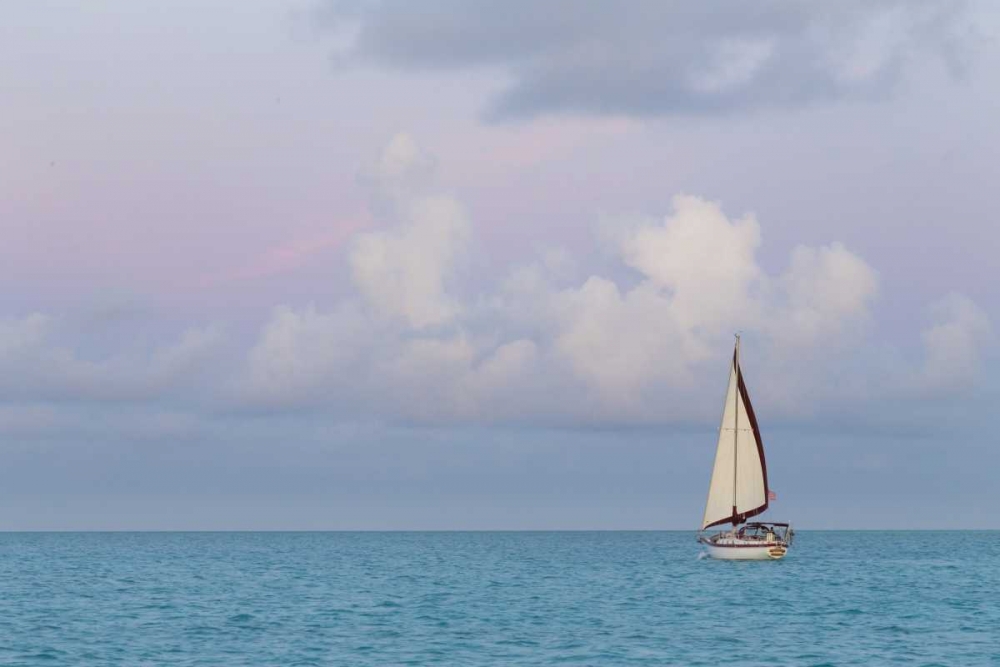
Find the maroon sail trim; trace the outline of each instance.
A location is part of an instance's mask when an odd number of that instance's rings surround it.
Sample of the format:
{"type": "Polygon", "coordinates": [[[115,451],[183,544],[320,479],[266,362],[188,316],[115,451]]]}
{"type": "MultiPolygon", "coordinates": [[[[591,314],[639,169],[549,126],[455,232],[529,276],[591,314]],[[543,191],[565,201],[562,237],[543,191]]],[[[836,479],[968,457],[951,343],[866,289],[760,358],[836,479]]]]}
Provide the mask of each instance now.
{"type": "Polygon", "coordinates": [[[769,491],[766,462],[758,424],[742,374],[741,368],[737,367],[738,390],[743,401],[752,429],[760,462],[763,479],[764,495],[764,503],[758,507],[738,515],[741,523],[766,511],[769,505],[769,491]]]}

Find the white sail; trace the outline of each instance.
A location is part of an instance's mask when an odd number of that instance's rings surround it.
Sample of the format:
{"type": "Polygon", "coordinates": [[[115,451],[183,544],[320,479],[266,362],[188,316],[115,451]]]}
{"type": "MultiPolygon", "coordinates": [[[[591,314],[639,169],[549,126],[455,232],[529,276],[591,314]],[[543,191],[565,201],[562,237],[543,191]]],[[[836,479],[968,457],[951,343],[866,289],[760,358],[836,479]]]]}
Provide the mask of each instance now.
{"type": "Polygon", "coordinates": [[[724,523],[738,524],[764,511],[768,505],[768,494],[765,459],[759,433],[747,390],[739,372],[738,347],[732,363],[713,471],[702,526],[703,530],[711,526],[724,523]]]}

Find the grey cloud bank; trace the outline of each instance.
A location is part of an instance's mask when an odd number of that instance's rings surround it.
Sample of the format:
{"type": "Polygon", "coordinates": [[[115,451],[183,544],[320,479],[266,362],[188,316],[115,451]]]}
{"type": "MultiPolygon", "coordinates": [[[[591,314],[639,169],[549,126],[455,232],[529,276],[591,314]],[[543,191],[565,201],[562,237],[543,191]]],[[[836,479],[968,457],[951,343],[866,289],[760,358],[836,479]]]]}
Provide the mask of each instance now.
{"type": "Polygon", "coordinates": [[[486,116],[494,121],[554,113],[650,116],[729,113],[775,107],[798,107],[818,102],[884,98],[917,70],[937,67],[958,75],[971,63],[983,40],[966,2],[882,0],[811,3],[779,0],[700,3],[654,0],[625,3],[562,0],[542,3],[445,0],[422,3],[382,0],[339,2],[322,3],[318,20],[345,36],[337,47],[336,62],[378,66],[413,72],[483,68],[499,71],[509,83],[488,104],[486,116]]]}

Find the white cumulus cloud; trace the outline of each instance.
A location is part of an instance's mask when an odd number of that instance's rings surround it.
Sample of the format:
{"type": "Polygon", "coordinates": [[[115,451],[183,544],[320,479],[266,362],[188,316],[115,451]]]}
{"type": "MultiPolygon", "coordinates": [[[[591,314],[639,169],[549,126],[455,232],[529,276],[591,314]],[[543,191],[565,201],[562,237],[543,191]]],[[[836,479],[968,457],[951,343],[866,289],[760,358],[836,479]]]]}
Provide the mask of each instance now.
{"type": "Polygon", "coordinates": [[[908,360],[905,346],[878,355],[872,346],[879,275],[863,258],[839,242],[793,248],[783,269],[768,269],[758,260],[766,229],[752,213],[733,215],[718,202],[692,195],[677,195],[663,216],[608,218],[595,242],[616,264],[597,271],[562,248],[539,249],[535,257],[510,267],[494,284],[468,279],[480,247],[461,201],[437,191],[426,175],[434,163],[407,134],[394,137],[370,172],[381,228],[355,235],[348,259],[354,291],[336,304],[275,307],[252,342],[240,351],[236,367],[226,366],[217,327],[191,327],[170,344],[101,354],[72,342],[72,327],[58,318],[37,314],[0,321],[0,398],[8,404],[1,420],[11,432],[61,422],[45,401],[96,402],[169,403],[132,416],[141,422],[161,413],[159,433],[188,432],[221,407],[282,411],[313,410],[332,420],[434,423],[632,424],[714,419],[734,332],[744,332],[745,364],[759,405],[774,417],[807,418],[819,411],[919,394],[932,396],[976,386],[993,333],[988,315],[968,297],[953,294],[932,307],[933,323],[923,332],[921,357],[908,360]],[[20,417],[12,405],[36,406],[20,417]],[[767,382],[754,383],[758,370],[767,382]]]}
{"type": "MultiPolygon", "coordinates": [[[[754,215],[729,216],[719,203],[691,195],[677,195],[664,218],[610,220],[598,240],[636,279],[590,274],[562,249],[542,250],[537,259],[513,267],[497,285],[465,298],[453,286],[467,267],[476,243],[472,225],[458,200],[431,193],[425,183],[420,189],[395,190],[389,226],[357,236],[349,261],[357,294],[327,314],[315,308],[277,308],[248,357],[251,395],[271,405],[324,405],[389,420],[659,421],[710,414],[703,397],[723,370],[734,332],[743,330],[760,366],[777,368],[763,396],[784,411],[795,412],[812,396],[830,398],[831,384],[816,379],[819,358],[831,369],[865,341],[879,284],[875,270],[841,243],[793,249],[786,269],[776,274],[766,271],[756,258],[764,235],[754,215]]],[[[394,137],[379,163],[390,180],[408,172],[410,162],[433,163],[409,138],[394,137]]]]}
{"type": "Polygon", "coordinates": [[[355,285],[368,304],[381,316],[401,318],[412,327],[421,328],[446,324],[458,314],[461,306],[446,292],[446,283],[452,272],[455,261],[465,248],[469,237],[469,225],[461,206],[448,196],[418,197],[402,210],[403,223],[393,229],[362,234],[357,238],[350,256],[352,275],[355,285]]]}

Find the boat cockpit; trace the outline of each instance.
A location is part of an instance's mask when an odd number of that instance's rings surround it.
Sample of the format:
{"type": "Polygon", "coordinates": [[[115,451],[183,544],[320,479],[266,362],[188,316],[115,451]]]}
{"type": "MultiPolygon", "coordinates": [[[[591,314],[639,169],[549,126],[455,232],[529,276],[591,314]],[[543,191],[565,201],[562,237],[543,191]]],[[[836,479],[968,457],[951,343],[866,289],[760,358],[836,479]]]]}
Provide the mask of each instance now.
{"type": "Polygon", "coordinates": [[[710,536],[701,535],[698,540],[706,544],[724,546],[768,546],[773,545],[790,546],[794,533],[789,523],[751,522],[730,530],[721,532],[710,536]]]}
{"type": "Polygon", "coordinates": [[[792,532],[789,524],[785,523],[774,523],[752,522],[740,526],[736,531],[735,537],[741,540],[752,541],[758,541],[766,543],[789,543],[791,540],[792,532]]]}

